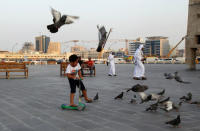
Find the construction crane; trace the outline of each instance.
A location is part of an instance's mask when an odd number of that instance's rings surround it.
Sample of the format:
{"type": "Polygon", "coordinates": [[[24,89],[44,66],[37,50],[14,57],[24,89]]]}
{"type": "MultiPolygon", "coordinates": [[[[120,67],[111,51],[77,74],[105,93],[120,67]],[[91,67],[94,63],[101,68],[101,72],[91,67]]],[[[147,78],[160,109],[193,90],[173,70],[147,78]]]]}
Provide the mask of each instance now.
{"type": "Polygon", "coordinates": [[[108,40],[108,42],[124,42],[125,44],[125,55],[128,55],[128,46],[130,42],[136,42],[137,40],[123,39],[110,39],[112,40],[108,40]]]}
{"type": "MultiPolygon", "coordinates": [[[[111,28],[108,34],[108,38],[107,36],[106,42],[110,42],[108,43],[112,42],[113,44],[113,42],[118,43],[116,42],[125,43],[125,55],[128,55],[128,44],[131,42],[135,42],[138,40],[123,39],[108,39],[109,36],[112,31],[112,30],[111,28]]],[[[75,46],[76,44],[76,43],[80,42],[81,43],[97,43],[100,41],[96,40],[69,40],[71,41],[62,42],[60,43],[64,44],[73,42],[74,44],[75,46]]],[[[102,58],[102,57],[104,50],[103,48],[102,50],[99,54],[98,57],[99,59],[102,58]]]]}
{"type": "Polygon", "coordinates": [[[175,47],[172,48],[167,55],[166,58],[169,58],[172,53],[177,47],[180,43],[181,45],[181,43],[187,36],[187,35],[183,37],[182,38],[175,46],[175,47]]]}

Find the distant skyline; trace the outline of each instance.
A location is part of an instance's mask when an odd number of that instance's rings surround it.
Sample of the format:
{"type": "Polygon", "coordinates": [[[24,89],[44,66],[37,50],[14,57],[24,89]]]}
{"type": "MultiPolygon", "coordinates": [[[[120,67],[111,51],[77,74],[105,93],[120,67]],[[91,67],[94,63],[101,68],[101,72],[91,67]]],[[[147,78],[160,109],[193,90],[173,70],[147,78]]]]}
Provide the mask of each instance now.
{"type": "MultiPolygon", "coordinates": [[[[62,42],[72,40],[98,40],[98,32],[96,26],[98,24],[106,26],[107,30],[113,27],[113,31],[110,36],[110,39],[135,39],[139,37],[145,38],[151,36],[164,36],[169,37],[169,41],[171,45],[175,45],[186,33],[187,29],[188,5],[189,0],[100,0],[70,0],[36,0],[32,1],[22,0],[15,1],[11,0],[0,1],[1,6],[0,11],[2,15],[0,18],[1,23],[0,24],[0,50],[6,50],[11,51],[13,47],[15,47],[14,51],[19,50],[25,42],[31,42],[35,45],[35,36],[46,35],[51,37],[51,41],[62,42]],[[64,14],[75,15],[80,16],[80,19],[73,24],[63,26],[57,34],[52,34],[47,30],[46,26],[52,23],[52,16],[50,10],[50,6],[64,14]]],[[[108,43],[105,48],[108,48],[112,44],[111,48],[121,48],[126,44],[108,43]]],[[[97,43],[91,44],[85,45],[84,46],[96,48],[97,43]]],[[[180,48],[184,48],[184,42],[178,47],[180,48]]],[[[66,49],[67,44],[65,44],[66,49]]]]}

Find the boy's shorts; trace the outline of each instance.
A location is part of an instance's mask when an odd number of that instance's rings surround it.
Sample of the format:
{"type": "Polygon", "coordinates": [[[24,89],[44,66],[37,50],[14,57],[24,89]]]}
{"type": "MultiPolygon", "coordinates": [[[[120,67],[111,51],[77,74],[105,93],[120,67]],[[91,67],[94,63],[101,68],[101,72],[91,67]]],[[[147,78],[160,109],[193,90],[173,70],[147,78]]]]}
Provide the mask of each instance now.
{"type": "Polygon", "coordinates": [[[80,84],[80,89],[83,90],[81,91],[86,90],[84,85],[82,81],[81,80],[79,81],[80,80],[68,79],[69,81],[70,86],[71,90],[71,93],[76,93],[76,86],[79,87],[79,82],[80,84]]]}

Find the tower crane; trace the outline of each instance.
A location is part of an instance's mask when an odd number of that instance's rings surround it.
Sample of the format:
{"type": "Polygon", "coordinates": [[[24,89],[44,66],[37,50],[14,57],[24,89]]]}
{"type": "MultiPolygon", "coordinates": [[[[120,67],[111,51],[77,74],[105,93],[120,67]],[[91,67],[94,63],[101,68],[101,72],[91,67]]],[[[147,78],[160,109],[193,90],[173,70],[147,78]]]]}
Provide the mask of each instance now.
{"type": "Polygon", "coordinates": [[[182,38],[171,50],[170,50],[166,57],[167,58],[169,58],[172,53],[177,47],[177,46],[181,44],[181,43],[187,36],[187,35],[183,37],[182,38]]]}

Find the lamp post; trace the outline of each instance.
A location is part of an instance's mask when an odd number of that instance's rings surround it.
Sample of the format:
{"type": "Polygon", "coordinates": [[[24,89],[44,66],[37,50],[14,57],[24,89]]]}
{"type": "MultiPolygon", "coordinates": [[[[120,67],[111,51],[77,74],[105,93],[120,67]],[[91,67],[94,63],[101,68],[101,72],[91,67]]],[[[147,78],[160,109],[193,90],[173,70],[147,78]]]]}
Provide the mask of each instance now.
{"type": "Polygon", "coordinates": [[[13,56],[13,51],[15,46],[19,44],[17,43],[15,43],[12,47],[12,54],[13,56]]]}

